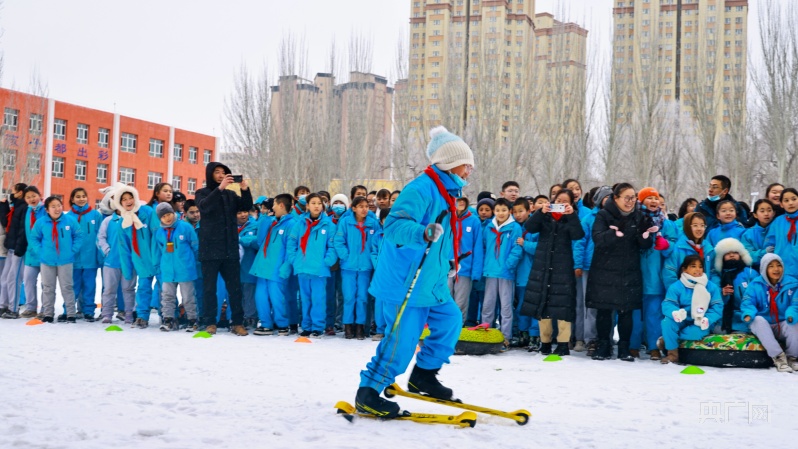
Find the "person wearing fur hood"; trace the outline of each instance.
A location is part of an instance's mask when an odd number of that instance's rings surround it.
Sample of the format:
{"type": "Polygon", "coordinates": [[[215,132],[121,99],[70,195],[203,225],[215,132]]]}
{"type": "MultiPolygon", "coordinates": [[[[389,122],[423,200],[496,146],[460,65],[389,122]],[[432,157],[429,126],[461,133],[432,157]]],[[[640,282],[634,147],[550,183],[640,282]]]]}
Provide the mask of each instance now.
{"type": "Polygon", "coordinates": [[[119,182],[116,186],[109,186],[99,191],[104,194],[99,207],[100,212],[107,217],[103,219],[97,234],[97,245],[103,255],[102,278],[101,314],[102,322],[106,324],[111,323],[115,305],[118,312],[117,318],[128,324],[133,324],[133,314],[135,307],[135,291],[137,278],[125,279],[122,273],[121,267],[119,237],[121,230],[122,217],[114,208],[114,195],[117,189],[125,186],[119,182]],[[121,283],[122,295],[116,295],[121,283]]]}
{"type": "Polygon", "coordinates": [[[751,267],[753,260],[749,252],[740,241],[734,238],[727,238],[718,242],[715,248],[714,270],[718,280],[724,304],[722,321],[713,329],[713,333],[718,334],[737,332],[748,333],[748,326],[742,319],[740,308],[746,290],[753,281],[759,277],[759,273],[751,267]]]}

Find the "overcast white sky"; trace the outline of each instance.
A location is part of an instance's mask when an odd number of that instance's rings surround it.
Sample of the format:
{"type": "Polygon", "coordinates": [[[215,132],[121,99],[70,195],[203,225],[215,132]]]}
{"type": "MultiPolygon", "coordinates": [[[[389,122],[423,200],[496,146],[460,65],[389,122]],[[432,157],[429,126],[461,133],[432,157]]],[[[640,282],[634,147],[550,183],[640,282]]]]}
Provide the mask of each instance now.
{"type": "MultiPolygon", "coordinates": [[[[138,0],[134,1],[98,0],[2,0],[0,22],[3,32],[0,43],[5,59],[2,87],[26,90],[35,70],[48,87],[50,97],[60,100],[204,133],[221,136],[221,118],[224,99],[231,91],[234,72],[243,61],[251,68],[259,68],[266,62],[275,67],[277,47],[285,32],[304,34],[309,52],[309,72],[326,71],[330,41],[334,35],[341,48],[345,46],[353,30],[372,37],[374,54],[373,72],[391,78],[397,41],[408,23],[411,0],[262,0],[138,0]]],[[[551,12],[582,24],[589,30],[593,41],[606,45],[612,24],[612,0],[536,0],[536,12],[551,12]]],[[[748,23],[754,25],[756,16],[752,7],[748,23]]]]}

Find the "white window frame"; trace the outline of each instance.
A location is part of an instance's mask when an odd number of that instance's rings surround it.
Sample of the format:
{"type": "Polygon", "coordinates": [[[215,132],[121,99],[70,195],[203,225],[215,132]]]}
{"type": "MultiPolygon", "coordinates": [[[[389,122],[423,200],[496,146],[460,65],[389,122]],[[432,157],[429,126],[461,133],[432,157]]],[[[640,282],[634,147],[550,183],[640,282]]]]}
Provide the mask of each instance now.
{"type": "Polygon", "coordinates": [[[55,118],[54,123],[53,138],[57,140],[66,140],[67,120],[55,118]]]}
{"type": "Polygon", "coordinates": [[[6,107],[4,113],[4,119],[3,124],[7,130],[12,131],[17,131],[18,127],[19,110],[11,108],[6,107]]]}
{"type": "Polygon", "coordinates": [[[159,139],[150,138],[149,145],[149,157],[163,158],[164,141],[159,139]]]}
{"type": "Polygon", "coordinates": [[[86,181],[86,177],[88,166],[87,161],[83,160],[75,160],[75,180],[80,181],[86,181]]]}
{"type": "Polygon", "coordinates": [[[174,146],[173,156],[173,160],[177,162],[182,162],[183,158],[183,148],[184,148],[183,144],[177,143],[175,143],[174,146]]]}
{"type": "Polygon", "coordinates": [[[99,128],[98,133],[98,139],[97,146],[101,148],[108,148],[110,137],[110,130],[106,128],[99,128]]]}
{"type": "Polygon", "coordinates": [[[147,182],[147,189],[150,190],[154,189],[157,184],[162,182],[163,178],[163,174],[159,172],[148,171],[147,182]]]}
{"type": "Polygon", "coordinates": [[[108,164],[101,163],[97,165],[96,174],[96,182],[100,184],[108,184],[108,164]]]}
{"type": "Polygon", "coordinates": [[[124,167],[120,167],[119,182],[127,185],[134,186],[135,182],[136,170],[132,168],[124,167]]]}
{"type": "Polygon", "coordinates": [[[53,157],[52,166],[52,178],[64,178],[65,162],[65,158],[55,156],[57,157],[53,157]]]}
{"type": "Polygon", "coordinates": [[[128,153],[136,153],[137,147],[137,135],[123,132],[120,138],[121,139],[120,146],[120,151],[128,153]]]}
{"type": "Polygon", "coordinates": [[[89,134],[89,125],[80,123],[78,123],[77,128],[77,135],[76,139],[77,143],[84,144],[88,144],[89,134]]]}

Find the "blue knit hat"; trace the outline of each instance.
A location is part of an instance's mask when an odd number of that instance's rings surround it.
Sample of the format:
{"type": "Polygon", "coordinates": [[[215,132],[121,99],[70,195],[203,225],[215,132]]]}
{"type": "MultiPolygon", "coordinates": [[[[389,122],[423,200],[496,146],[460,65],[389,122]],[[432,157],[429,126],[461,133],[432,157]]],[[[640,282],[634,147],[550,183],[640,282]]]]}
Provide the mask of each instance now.
{"type": "Polygon", "coordinates": [[[474,166],[474,158],[472,150],[469,147],[461,138],[451,133],[443,126],[434,127],[430,132],[431,139],[427,147],[427,155],[430,160],[431,164],[435,165],[440,169],[445,171],[464,164],[474,166]]]}

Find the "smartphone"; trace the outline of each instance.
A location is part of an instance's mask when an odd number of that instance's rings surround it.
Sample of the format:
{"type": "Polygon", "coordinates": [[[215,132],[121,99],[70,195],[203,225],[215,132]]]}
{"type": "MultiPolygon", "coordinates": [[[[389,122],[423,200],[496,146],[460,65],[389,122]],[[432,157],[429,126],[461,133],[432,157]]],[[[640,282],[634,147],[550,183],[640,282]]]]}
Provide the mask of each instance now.
{"type": "Polygon", "coordinates": [[[232,175],[233,177],[233,182],[236,183],[241,183],[243,180],[243,175],[232,175]]]}
{"type": "Polygon", "coordinates": [[[566,208],[566,205],[562,203],[552,203],[550,206],[551,212],[560,213],[564,213],[566,208]]]}

